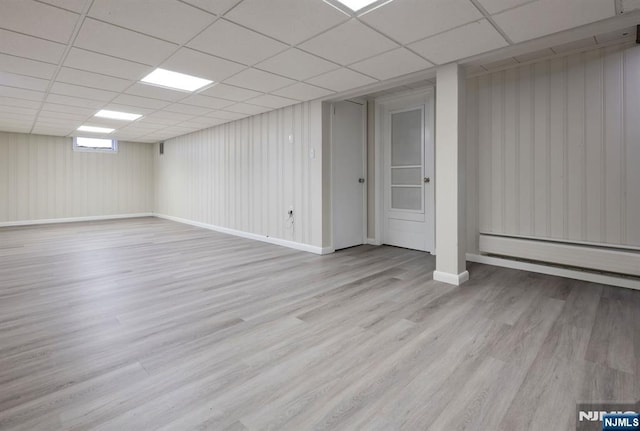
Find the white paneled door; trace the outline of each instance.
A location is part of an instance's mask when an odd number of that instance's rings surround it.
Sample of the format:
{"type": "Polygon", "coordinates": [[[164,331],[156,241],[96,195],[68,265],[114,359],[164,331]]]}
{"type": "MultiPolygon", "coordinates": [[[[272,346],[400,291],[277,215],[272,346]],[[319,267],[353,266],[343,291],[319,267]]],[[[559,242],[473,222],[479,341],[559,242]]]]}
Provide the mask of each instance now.
{"type": "Polygon", "coordinates": [[[433,96],[431,90],[415,95],[379,101],[379,117],[383,156],[383,243],[392,245],[430,252],[434,252],[434,188],[433,167],[434,163],[433,130],[433,96]]]}
{"type": "Polygon", "coordinates": [[[350,101],[344,101],[333,104],[332,131],[332,162],[333,218],[333,243],[336,250],[363,244],[365,235],[365,224],[364,211],[366,186],[365,177],[364,138],[366,107],[361,103],[350,101]]]}

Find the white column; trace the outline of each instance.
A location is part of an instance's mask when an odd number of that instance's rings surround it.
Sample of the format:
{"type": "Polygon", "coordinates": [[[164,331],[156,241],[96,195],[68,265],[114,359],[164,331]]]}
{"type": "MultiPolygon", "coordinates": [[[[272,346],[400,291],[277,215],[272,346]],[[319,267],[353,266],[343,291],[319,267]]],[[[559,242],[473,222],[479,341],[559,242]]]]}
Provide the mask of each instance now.
{"type": "Polygon", "coordinates": [[[465,239],[466,235],[465,186],[465,98],[465,80],[464,71],[458,64],[448,64],[438,68],[436,84],[436,128],[435,151],[436,193],[436,269],[433,276],[434,280],[458,285],[468,280],[469,274],[466,269],[466,248],[465,239]]]}

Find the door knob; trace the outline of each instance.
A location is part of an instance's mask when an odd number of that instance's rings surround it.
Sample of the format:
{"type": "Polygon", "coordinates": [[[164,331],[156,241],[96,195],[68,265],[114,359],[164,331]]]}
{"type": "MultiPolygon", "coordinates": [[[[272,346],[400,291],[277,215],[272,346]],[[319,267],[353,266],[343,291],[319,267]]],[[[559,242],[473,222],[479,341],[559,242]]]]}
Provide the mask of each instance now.
{"type": "Polygon", "coordinates": [[[365,183],[365,179],[363,178],[359,178],[358,181],[360,183],[365,183]]]}
{"type": "Polygon", "coordinates": [[[430,183],[430,177],[424,177],[424,183],[430,183]]]}

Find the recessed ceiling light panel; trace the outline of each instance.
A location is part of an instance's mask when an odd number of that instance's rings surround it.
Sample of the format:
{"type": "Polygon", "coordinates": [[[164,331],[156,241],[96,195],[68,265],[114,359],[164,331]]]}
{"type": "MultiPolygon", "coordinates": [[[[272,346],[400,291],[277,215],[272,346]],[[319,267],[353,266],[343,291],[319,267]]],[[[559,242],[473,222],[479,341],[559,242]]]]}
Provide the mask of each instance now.
{"type": "Polygon", "coordinates": [[[133,121],[138,119],[143,116],[139,114],[128,113],[108,110],[101,110],[95,114],[96,117],[112,119],[129,121],[133,121]]]}
{"type": "Polygon", "coordinates": [[[84,126],[80,126],[77,130],[79,131],[97,133],[104,133],[106,134],[111,133],[116,129],[110,128],[98,127],[94,126],[90,126],[82,125],[84,126]]]}
{"type": "Polygon", "coordinates": [[[372,4],[377,2],[379,0],[335,0],[349,8],[351,10],[355,12],[356,12],[372,4]]]}
{"type": "Polygon", "coordinates": [[[163,69],[158,68],[152,72],[141,80],[141,82],[166,88],[192,92],[211,84],[213,81],[163,69]]]}

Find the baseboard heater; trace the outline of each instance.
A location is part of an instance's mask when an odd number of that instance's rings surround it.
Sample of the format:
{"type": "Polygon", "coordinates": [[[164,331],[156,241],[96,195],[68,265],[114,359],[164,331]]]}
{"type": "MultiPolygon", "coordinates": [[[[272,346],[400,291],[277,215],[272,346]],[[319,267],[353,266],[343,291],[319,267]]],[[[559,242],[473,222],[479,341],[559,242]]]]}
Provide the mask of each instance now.
{"type": "Polygon", "coordinates": [[[538,262],[585,269],[591,271],[598,271],[640,277],[640,251],[597,245],[586,245],[549,240],[533,239],[490,234],[480,234],[479,241],[479,249],[481,253],[506,257],[516,258],[538,262]]]}

